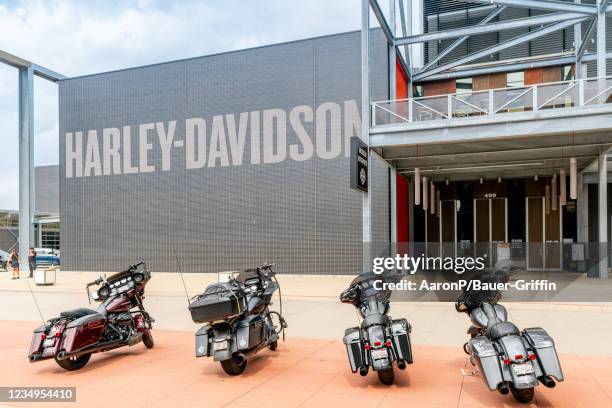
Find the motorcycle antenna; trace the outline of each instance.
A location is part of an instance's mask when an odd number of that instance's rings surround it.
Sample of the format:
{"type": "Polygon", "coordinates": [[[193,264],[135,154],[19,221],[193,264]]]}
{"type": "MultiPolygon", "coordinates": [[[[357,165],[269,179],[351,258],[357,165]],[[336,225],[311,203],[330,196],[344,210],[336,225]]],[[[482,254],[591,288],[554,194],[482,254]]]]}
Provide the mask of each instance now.
{"type": "Polygon", "coordinates": [[[189,297],[188,293],[184,279],[182,272],[180,263],[176,249],[176,246],[173,247],[178,270],[182,283],[185,293],[188,306],[189,306],[190,302],[189,301],[189,297]]]}
{"type": "Polygon", "coordinates": [[[47,322],[46,321],[43,316],[42,312],[40,308],[36,298],[32,290],[29,282],[29,278],[26,278],[26,281],[29,291],[30,292],[35,304],[41,318],[43,325],[47,322]]]}

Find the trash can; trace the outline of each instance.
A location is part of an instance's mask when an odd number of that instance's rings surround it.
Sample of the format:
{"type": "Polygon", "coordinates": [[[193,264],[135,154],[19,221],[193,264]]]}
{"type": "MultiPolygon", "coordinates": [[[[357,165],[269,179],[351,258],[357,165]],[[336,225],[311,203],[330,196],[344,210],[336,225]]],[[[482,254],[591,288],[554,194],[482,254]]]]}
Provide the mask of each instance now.
{"type": "Polygon", "coordinates": [[[56,268],[37,268],[34,272],[34,281],[36,285],[54,285],[56,281],[56,268]]]}

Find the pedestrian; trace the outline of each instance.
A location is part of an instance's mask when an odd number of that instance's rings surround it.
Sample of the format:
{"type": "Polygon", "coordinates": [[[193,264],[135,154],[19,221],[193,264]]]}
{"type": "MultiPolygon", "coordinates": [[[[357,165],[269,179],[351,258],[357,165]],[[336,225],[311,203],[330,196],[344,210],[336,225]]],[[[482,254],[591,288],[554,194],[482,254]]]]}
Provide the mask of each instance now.
{"type": "Polygon", "coordinates": [[[12,275],[11,279],[19,279],[19,257],[17,252],[16,249],[13,249],[8,259],[8,264],[10,264],[11,265],[12,275]]]}
{"type": "Polygon", "coordinates": [[[30,246],[28,255],[29,273],[29,278],[33,278],[33,274],[35,269],[36,269],[36,252],[34,248],[35,247],[31,247],[30,246]]]}

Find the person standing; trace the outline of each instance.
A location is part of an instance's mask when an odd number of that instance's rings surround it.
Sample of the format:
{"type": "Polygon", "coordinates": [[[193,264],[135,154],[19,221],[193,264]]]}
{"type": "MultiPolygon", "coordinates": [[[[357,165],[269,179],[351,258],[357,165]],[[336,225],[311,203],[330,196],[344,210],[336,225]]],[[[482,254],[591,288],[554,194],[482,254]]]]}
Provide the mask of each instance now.
{"type": "Polygon", "coordinates": [[[16,249],[13,249],[8,259],[8,264],[12,265],[11,266],[12,275],[11,279],[19,279],[19,257],[17,252],[16,249]]]}
{"type": "Polygon", "coordinates": [[[35,247],[31,247],[30,246],[28,255],[29,273],[29,278],[33,278],[33,274],[35,269],[36,269],[36,252],[34,248],[35,247]]]}

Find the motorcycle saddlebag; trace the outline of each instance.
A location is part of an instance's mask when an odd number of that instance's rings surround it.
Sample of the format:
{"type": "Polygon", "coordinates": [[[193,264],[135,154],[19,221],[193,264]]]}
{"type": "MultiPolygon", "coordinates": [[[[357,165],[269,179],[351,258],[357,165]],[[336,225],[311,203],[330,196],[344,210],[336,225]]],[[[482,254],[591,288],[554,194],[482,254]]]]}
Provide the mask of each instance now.
{"type": "Polygon", "coordinates": [[[469,345],[480,371],[483,373],[484,379],[491,391],[496,390],[498,385],[504,380],[500,365],[501,363],[496,350],[492,342],[486,336],[476,336],[469,341],[469,345]]]}
{"type": "Polygon", "coordinates": [[[553,377],[559,381],[563,381],[564,378],[553,340],[543,328],[528,328],[523,331],[524,336],[532,348],[537,357],[537,361],[541,368],[544,375],[548,375],[553,377]]]}
{"type": "Polygon", "coordinates": [[[344,338],[343,340],[346,346],[351,370],[355,374],[359,368],[365,366],[364,355],[364,351],[363,346],[361,342],[359,328],[354,327],[352,328],[346,329],[344,338]]]}
{"type": "Polygon", "coordinates": [[[260,344],[263,340],[264,319],[259,315],[253,315],[245,318],[238,322],[236,332],[237,346],[239,350],[244,350],[252,348],[260,344]]]}
{"type": "Polygon", "coordinates": [[[204,323],[222,320],[241,314],[246,310],[246,302],[244,292],[238,287],[229,283],[215,283],[207,287],[204,293],[196,296],[191,301],[189,307],[192,319],[195,323],[204,323]]]}
{"type": "Polygon", "coordinates": [[[62,347],[66,353],[73,353],[84,349],[95,344],[101,339],[103,330],[105,330],[107,323],[106,317],[98,313],[84,316],[68,323],[62,335],[62,347]]]}
{"type": "Polygon", "coordinates": [[[392,321],[391,326],[391,330],[393,338],[393,343],[397,356],[397,360],[404,360],[408,364],[412,364],[413,362],[410,339],[411,326],[406,319],[397,319],[392,321]]]}
{"type": "Polygon", "coordinates": [[[196,357],[203,357],[210,356],[210,331],[211,327],[207,323],[196,332],[195,337],[195,347],[196,357]]]}

